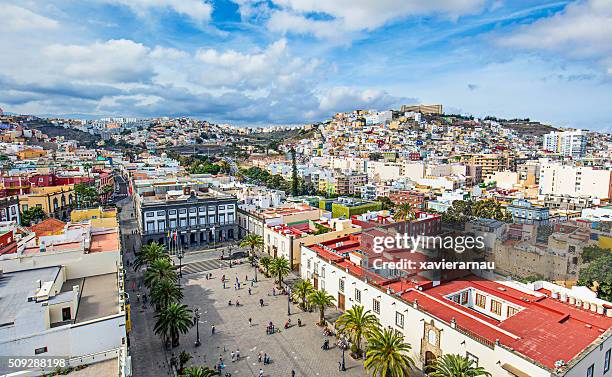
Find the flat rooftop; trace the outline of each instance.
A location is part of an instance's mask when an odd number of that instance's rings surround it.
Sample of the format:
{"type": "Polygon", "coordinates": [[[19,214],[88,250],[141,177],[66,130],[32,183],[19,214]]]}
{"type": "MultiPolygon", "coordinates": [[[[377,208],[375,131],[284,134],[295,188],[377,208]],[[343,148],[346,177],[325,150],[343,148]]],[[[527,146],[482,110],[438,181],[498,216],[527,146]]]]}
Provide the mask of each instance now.
{"type": "Polygon", "coordinates": [[[0,326],[13,324],[16,318],[24,314],[38,311],[43,312],[42,302],[28,301],[28,297],[33,296],[38,287],[37,282],[39,279],[42,283],[56,280],[61,270],[61,266],[55,266],[51,267],[39,268],[7,273],[3,273],[0,277],[0,326]]]}
{"type": "Polygon", "coordinates": [[[75,323],[79,323],[104,317],[119,313],[120,309],[118,299],[117,275],[113,272],[108,274],[99,275],[84,278],[81,288],[81,293],[75,323]]]}

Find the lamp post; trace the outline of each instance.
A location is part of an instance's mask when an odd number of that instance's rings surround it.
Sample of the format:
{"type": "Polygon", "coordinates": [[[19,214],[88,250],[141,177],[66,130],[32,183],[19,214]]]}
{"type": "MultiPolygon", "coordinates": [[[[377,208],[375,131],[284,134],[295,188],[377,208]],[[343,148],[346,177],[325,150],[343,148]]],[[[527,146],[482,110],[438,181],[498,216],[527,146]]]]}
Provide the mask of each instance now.
{"type": "Polygon", "coordinates": [[[182,260],[184,256],[184,253],[182,249],[179,249],[177,253],[177,256],[179,260],[179,278],[182,278],[182,260]]]}
{"type": "Polygon", "coordinates": [[[199,325],[200,315],[199,308],[196,308],[195,311],[196,332],[196,340],[194,344],[196,348],[197,347],[201,345],[199,331],[199,325]]]}
{"type": "Polygon", "coordinates": [[[342,350],[341,370],[344,371],[346,371],[345,357],[345,351],[348,347],[348,342],[345,340],[347,339],[342,338],[339,342],[339,346],[342,350]]]}
{"type": "Polygon", "coordinates": [[[290,317],[291,314],[290,306],[291,300],[291,290],[289,287],[287,291],[288,295],[287,308],[287,312],[290,317]]]}

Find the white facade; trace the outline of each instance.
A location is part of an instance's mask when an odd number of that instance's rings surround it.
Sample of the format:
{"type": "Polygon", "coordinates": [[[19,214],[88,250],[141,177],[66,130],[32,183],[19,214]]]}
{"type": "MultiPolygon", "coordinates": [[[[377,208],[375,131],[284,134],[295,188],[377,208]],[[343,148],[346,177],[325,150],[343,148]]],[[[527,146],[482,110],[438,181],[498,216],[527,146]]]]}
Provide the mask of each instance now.
{"type": "Polygon", "coordinates": [[[611,183],[611,170],[595,169],[591,167],[581,167],[557,164],[555,163],[545,163],[540,167],[539,192],[540,195],[566,195],[574,197],[579,196],[585,196],[602,199],[609,198],[611,183]]]}

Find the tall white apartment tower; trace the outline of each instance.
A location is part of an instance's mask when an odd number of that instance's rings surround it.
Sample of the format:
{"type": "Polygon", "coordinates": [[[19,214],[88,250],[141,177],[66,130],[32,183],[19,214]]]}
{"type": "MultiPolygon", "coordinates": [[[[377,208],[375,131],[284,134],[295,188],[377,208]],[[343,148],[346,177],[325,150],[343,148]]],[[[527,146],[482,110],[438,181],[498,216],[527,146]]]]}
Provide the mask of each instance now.
{"type": "Polygon", "coordinates": [[[550,151],[557,152],[564,156],[576,159],[584,157],[586,151],[587,137],[585,132],[581,130],[576,131],[572,131],[554,132],[544,135],[543,142],[543,149],[550,151]]]}

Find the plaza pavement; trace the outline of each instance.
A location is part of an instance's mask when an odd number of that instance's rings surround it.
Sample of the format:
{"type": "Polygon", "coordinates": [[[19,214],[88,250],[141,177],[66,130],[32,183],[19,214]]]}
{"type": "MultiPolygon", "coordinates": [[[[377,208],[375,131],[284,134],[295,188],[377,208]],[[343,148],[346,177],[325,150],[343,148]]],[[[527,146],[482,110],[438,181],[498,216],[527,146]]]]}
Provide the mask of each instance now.
{"type": "MultiPolygon", "coordinates": [[[[273,280],[258,274],[259,281],[252,288],[252,295],[248,294],[249,282],[245,282],[245,276],[252,280],[254,268],[247,264],[230,267],[200,273],[185,275],[182,280],[185,297],[182,302],[193,308],[199,307],[201,312],[200,327],[201,347],[195,347],[196,327],[192,328],[188,334],[181,335],[181,345],[165,354],[160,338],[153,333],[154,315],[152,308],[143,309],[141,303],[133,304],[132,362],[135,377],[172,375],[168,361],[173,353],[176,357],[184,349],[194,357],[187,365],[205,365],[213,368],[221,356],[226,366],[222,374],[229,372],[232,377],[257,376],[261,367],[266,377],[290,377],[293,369],[297,376],[346,377],[366,376],[362,362],[353,360],[346,352],[346,372],[338,371],[342,352],[334,344],[335,337],[330,338],[330,350],[324,351],[320,348],[325,338],[320,327],[316,326],[318,312],[303,312],[295,305],[291,304],[291,316],[287,316],[287,295],[272,296],[273,280]],[[272,335],[266,335],[265,327],[271,320],[280,331],[272,335]],[[265,366],[257,361],[260,350],[271,358],[271,363],[265,366]],[[231,351],[240,350],[240,360],[231,362],[231,351]],[[224,290],[220,279],[224,274],[229,281],[224,290]],[[291,317],[292,327],[284,330],[284,322],[291,317]],[[241,283],[241,289],[235,290],[234,285],[236,276],[241,283]],[[241,306],[228,305],[229,299],[234,304],[238,298],[241,306]],[[212,280],[206,280],[206,273],[212,273],[212,280]],[[259,298],[264,299],[265,307],[260,307],[259,298]],[[211,327],[214,323],[216,333],[211,335],[211,327]],[[298,317],[302,322],[302,327],[297,326],[298,317]],[[252,318],[253,325],[249,326],[248,318],[252,318]]],[[[326,317],[333,318],[339,314],[331,307],[326,312],[326,317]]]]}

